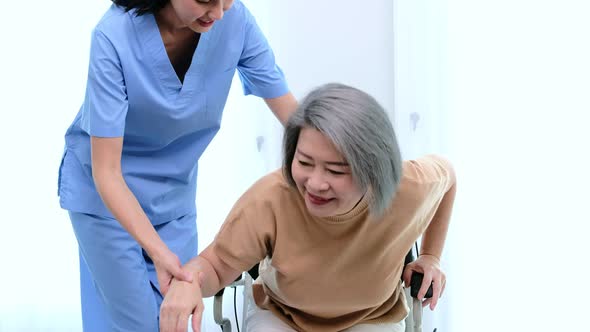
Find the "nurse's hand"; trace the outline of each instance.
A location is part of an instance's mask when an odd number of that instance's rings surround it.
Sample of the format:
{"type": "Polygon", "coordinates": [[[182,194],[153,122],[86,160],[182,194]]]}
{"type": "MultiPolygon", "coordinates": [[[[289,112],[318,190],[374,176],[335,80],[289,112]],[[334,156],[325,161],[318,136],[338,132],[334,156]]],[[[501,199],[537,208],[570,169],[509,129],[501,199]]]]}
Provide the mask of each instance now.
{"type": "Polygon", "coordinates": [[[204,308],[200,284],[200,278],[195,278],[194,282],[186,282],[173,279],[167,294],[162,303],[160,310],[160,332],[183,332],[187,331],[188,323],[188,318],[192,313],[192,328],[194,332],[201,332],[201,327],[202,315],[204,308]]]}
{"type": "Polygon", "coordinates": [[[156,269],[157,277],[160,288],[160,292],[165,296],[167,293],[173,278],[183,281],[192,282],[193,278],[192,274],[182,268],[181,263],[177,256],[167,248],[159,253],[154,255],[152,260],[156,269]]]}

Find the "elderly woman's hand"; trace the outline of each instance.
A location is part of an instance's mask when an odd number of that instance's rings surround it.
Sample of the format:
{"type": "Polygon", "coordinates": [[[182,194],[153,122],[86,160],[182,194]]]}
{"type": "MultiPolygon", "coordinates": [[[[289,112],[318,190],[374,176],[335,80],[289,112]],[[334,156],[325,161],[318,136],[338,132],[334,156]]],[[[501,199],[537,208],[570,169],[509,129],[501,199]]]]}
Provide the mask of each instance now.
{"type": "Polygon", "coordinates": [[[423,307],[429,305],[431,310],[434,310],[437,304],[439,299],[444,291],[446,282],[446,277],[441,269],[439,260],[437,256],[426,254],[422,254],[415,261],[410,263],[407,265],[403,275],[403,279],[406,287],[410,285],[411,276],[413,272],[418,272],[424,275],[421,287],[418,293],[418,299],[423,299],[432,281],[433,291],[433,296],[423,301],[423,307]]]}
{"type": "Polygon", "coordinates": [[[188,318],[192,313],[192,328],[194,332],[201,331],[202,314],[204,309],[200,284],[202,282],[200,277],[195,276],[193,282],[180,281],[173,278],[169,289],[162,303],[160,310],[160,332],[183,332],[187,331],[188,323],[188,318]]]}

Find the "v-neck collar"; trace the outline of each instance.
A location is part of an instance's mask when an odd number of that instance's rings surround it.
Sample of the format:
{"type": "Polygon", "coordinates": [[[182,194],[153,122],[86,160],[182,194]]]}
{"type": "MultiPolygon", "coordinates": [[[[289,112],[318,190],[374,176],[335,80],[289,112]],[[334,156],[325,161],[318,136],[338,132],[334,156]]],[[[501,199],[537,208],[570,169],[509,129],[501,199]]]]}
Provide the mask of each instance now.
{"type": "Polygon", "coordinates": [[[184,94],[193,91],[202,91],[204,84],[203,78],[205,66],[209,58],[209,54],[211,42],[217,35],[217,27],[220,22],[216,22],[208,32],[201,34],[197,47],[192,57],[191,64],[184,77],[184,83],[180,81],[171,63],[167,53],[155,18],[153,14],[146,14],[139,16],[130,11],[129,13],[136,27],[136,32],[141,42],[146,54],[150,56],[153,68],[165,89],[173,91],[178,94],[184,94]]]}

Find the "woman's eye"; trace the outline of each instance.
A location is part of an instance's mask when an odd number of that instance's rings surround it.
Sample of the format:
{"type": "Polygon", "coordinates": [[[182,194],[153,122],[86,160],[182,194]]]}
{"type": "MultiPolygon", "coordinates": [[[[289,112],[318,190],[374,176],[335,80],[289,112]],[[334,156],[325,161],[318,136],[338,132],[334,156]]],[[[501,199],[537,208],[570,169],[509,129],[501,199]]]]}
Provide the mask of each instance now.
{"type": "Polygon", "coordinates": [[[328,172],[334,175],[343,175],[347,173],[339,171],[332,170],[328,170],[328,172]]]}
{"type": "Polygon", "coordinates": [[[311,164],[307,162],[300,160],[298,160],[299,164],[303,166],[311,166],[311,164]]]}

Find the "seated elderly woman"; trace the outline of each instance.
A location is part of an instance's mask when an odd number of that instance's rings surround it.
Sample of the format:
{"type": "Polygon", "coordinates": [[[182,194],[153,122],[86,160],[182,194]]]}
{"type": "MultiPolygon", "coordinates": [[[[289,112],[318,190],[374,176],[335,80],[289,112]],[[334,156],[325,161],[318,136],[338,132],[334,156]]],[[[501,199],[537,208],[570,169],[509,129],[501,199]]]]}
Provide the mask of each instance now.
{"type": "Polygon", "coordinates": [[[415,270],[425,275],[418,297],[422,299],[432,281],[434,295],[422,303],[433,310],[446,284],[439,263],[449,223],[456,188],[453,168],[445,159],[432,155],[402,163],[393,127],[386,113],[373,97],[357,89],[339,84],[328,84],[315,89],[302,102],[286,126],[284,138],[284,161],[282,169],[271,173],[257,181],[235,204],[213,242],[200,254],[184,266],[195,275],[193,283],[174,280],[163,302],[160,319],[161,331],[183,331],[187,329],[189,315],[193,314],[192,328],[199,332],[203,308],[202,297],[209,297],[236,279],[240,274],[260,262],[260,277],[255,281],[252,291],[256,306],[247,316],[249,331],[404,331],[404,317],[408,311],[401,282],[405,256],[418,238],[422,236],[420,256],[407,267],[402,280],[408,286],[411,272],[415,270]]]}

